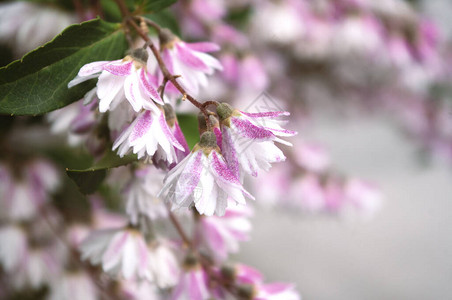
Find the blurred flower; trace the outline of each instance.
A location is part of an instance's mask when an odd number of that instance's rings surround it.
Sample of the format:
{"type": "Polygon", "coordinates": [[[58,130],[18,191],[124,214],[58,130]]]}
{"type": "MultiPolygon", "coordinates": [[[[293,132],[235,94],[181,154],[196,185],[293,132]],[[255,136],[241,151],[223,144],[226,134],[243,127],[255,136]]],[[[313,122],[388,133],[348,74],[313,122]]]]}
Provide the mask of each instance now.
{"type": "Polygon", "coordinates": [[[252,209],[248,206],[237,205],[228,207],[224,216],[220,217],[215,216],[209,217],[201,217],[197,225],[197,237],[210,251],[208,252],[220,260],[226,260],[229,253],[236,253],[239,249],[239,242],[248,240],[251,229],[251,223],[248,218],[252,215],[252,209]]]}
{"type": "Polygon", "coordinates": [[[58,34],[65,28],[70,25],[77,22],[75,15],[67,13],[52,6],[45,6],[27,2],[19,1],[0,4],[0,43],[9,44],[12,48],[17,59],[18,58],[49,41],[58,34]]]}
{"type": "Polygon", "coordinates": [[[184,263],[184,270],[180,275],[178,283],[173,290],[171,295],[170,300],[205,300],[210,299],[210,294],[208,290],[207,283],[207,275],[195,258],[188,257],[184,263]]]}
{"type": "Polygon", "coordinates": [[[93,265],[101,265],[104,271],[114,276],[122,275],[125,279],[140,278],[145,278],[149,276],[148,264],[149,262],[149,255],[146,243],[142,235],[138,230],[131,228],[121,228],[119,229],[110,229],[94,231],[83,241],[80,247],[83,261],[88,259],[93,265]]]}
{"type": "MultiPolygon", "coordinates": [[[[213,43],[208,42],[190,43],[186,43],[180,40],[169,31],[164,29],[159,35],[163,60],[171,74],[182,76],[178,81],[187,92],[194,95],[198,94],[200,85],[203,87],[207,85],[207,75],[212,75],[215,70],[222,70],[222,66],[217,59],[205,53],[219,50],[219,46],[213,43]]],[[[175,93],[175,87],[169,82],[166,91],[175,93]]],[[[162,81],[163,76],[159,73],[162,81]]]]}
{"type": "Polygon", "coordinates": [[[91,278],[88,274],[82,271],[77,271],[73,272],[67,272],[62,275],[57,277],[51,284],[49,299],[52,300],[94,300],[98,299],[98,293],[96,287],[91,278]]]}
{"type": "Polygon", "coordinates": [[[6,272],[11,272],[19,267],[23,259],[27,253],[27,238],[26,233],[21,227],[12,224],[8,224],[0,227],[0,262],[6,272]]]}

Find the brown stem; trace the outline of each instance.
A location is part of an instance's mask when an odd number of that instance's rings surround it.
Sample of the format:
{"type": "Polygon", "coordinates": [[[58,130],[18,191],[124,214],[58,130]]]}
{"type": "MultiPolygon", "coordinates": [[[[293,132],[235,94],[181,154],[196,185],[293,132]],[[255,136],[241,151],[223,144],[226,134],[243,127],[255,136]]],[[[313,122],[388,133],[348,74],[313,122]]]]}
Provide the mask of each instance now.
{"type": "Polygon", "coordinates": [[[193,245],[191,241],[186,234],[183,229],[176,217],[171,210],[167,204],[166,207],[168,211],[168,215],[170,219],[170,220],[180,236],[185,244],[189,247],[191,248],[193,245]]]}
{"type": "Polygon", "coordinates": [[[159,25],[153,21],[147,18],[142,17],[138,17],[140,21],[143,21],[148,25],[152,27],[158,31],[156,32],[160,32],[162,28],[161,27],[160,25],[159,25]]]}
{"type": "MultiPolygon", "coordinates": [[[[188,100],[202,112],[206,116],[207,129],[211,131],[211,126],[208,121],[208,111],[203,104],[187,93],[187,92],[179,83],[176,79],[177,77],[170,73],[163,60],[158,50],[155,46],[152,41],[148,36],[135,22],[131,16],[123,0],[115,0],[124,18],[126,23],[130,25],[135,29],[138,34],[146,43],[151,50],[158,63],[159,67],[163,74],[164,78],[171,82],[174,86],[183,96],[182,100],[188,100]]],[[[158,25],[150,20],[147,20],[143,18],[139,18],[149,24],[151,23],[156,25],[156,29],[158,30],[162,29],[158,25]]]]}
{"type": "Polygon", "coordinates": [[[128,9],[124,1],[122,0],[115,0],[116,4],[117,4],[120,11],[122,15],[122,16],[126,18],[130,16],[129,10],[128,9]]]}
{"type": "Polygon", "coordinates": [[[207,106],[212,105],[218,106],[220,103],[216,101],[206,101],[202,104],[204,108],[205,107],[209,107],[207,106]]]}
{"type": "Polygon", "coordinates": [[[80,0],[74,0],[72,1],[74,6],[75,10],[80,22],[85,21],[85,15],[83,6],[80,0]]]}

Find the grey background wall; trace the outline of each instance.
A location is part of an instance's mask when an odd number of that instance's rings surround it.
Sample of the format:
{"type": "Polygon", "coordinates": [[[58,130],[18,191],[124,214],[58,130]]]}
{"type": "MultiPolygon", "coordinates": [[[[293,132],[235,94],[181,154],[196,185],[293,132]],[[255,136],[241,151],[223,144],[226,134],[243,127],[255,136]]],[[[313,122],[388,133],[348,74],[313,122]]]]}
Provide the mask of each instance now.
{"type": "Polygon", "coordinates": [[[373,118],[351,122],[319,120],[309,135],[329,146],[335,167],[348,173],[378,182],[385,194],[384,206],[374,219],[367,222],[339,220],[325,217],[309,217],[259,209],[254,220],[253,242],[243,244],[240,256],[248,262],[264,271],[269,280],[291,281],[296,283],[305,300],[320,300],[333,299],[337,300],[426,299],[452,299],[452,166],[437,161],[426,167],[419,163],[416,147],[404,137],[386,119],[373,118]]]}

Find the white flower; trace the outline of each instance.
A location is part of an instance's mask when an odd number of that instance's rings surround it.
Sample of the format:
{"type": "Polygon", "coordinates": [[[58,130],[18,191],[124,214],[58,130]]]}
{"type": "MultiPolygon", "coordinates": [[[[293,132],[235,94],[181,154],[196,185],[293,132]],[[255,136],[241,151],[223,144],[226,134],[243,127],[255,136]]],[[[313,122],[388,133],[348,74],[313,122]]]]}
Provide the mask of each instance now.
{"type": "Polygon", "coordinates": [[[145,278],[148,280],[155,283],[158,287],[163,288],[167,288],[173,286],[177,283],[179,275],[179,266],[177,261],[172,251],[164,244],[160,242],[154,242],[154,244],[150,246],[149,255],[148,265],[149,271],[149,275],[145,278]]]}
{"type": "Polygon", "coordinates": [[[204,214],[210,216],[214,214],[220,216],[224,215],[227,205],[228,196],[232,200],[240,204],[245,204],[245,197],[255,199],[243,187],[236,176],[230,171],[218,148],[214,132],[205,132],[201,137],[201,141],[195,146],[192,152],[169,172],[165,179],[163,188],[159,195],[166,194],[166,198],[172,205],[173,209],[184,207],[188,207],[193,203],[200,214],[204,214]]]}
{"type": "Polygon", "coordinates": [[[156,90],[157,79],[147,71],[146,62],[148,58],[147,52],[143,49],[135,49],[132,53],[121,60],[109,61],[99,61],[90,63],[83,66],[76,77],[68,85],[69,88],[87,80],[98,77],[97,90],[97,95],[99,99],[99,112],[115,109],[125,97],[136,112],[140,111],[143,107],[145,109],[158,110],[154,101],[162,105],[164,104],[156,90]]]}
{"type": "Polygon", "coordinates": [[[146,154],[151,157],[159,150],[159,157],[165,157],[168,162],[171,163],[177,162],[176,148],[182,151],[185,151],[182,145],[177,140],[167,125],[164,113],[158,109],[157,112],[151,111],[145,111],[141,112],[130,126],[124,130],[114,143],[113,150],[118,149],[118,154],[122,157],[132,150],[134,154],[138,154],[138,158],[142,158],[146,154]]]}
{"type": "Polygon", "coordinates": [[[291,146],[291,144],[279,138],[278,136],[291,136],[296,134],[296,132],[284,129],[278,124],[282,122],[276,118],[289,115],[287,112],[277,112],[247,113],[234,109],[226,103],[222,103],[217,108],[217,113],[220,118],[222,134],[222,150],[229,167],[237,178],[241,175],[240,169],[256,177],[259,169],[267,170],[271,167],[271,163],[284,161],[285,157],[281,150],[273,143],[276,142],[291,146]]]}
{"type": "Polygon", "coordinates": [[[158,192],[160,191],[163,184],[164,173],[154,168],[152,171],[150,167],[146,167],[148,168],[135,170],[133,177],[127,185],[124,191],[126,199],[126,211],[130,219],[130,222],[135,225],[138,223],[139,216],[143,215],[148,217],[152,220],[167,216],[167,209],[162,200],[157,197],[158,192]]]}

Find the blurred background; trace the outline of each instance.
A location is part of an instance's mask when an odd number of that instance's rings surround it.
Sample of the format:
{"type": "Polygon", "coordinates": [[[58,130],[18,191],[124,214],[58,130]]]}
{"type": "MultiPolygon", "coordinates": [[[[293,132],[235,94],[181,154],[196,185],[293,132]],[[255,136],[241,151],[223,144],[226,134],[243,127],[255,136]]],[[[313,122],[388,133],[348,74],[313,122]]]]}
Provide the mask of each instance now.
{"type": "MultiPolygon", "coordinates": [[[[372,219],[361,222],[323,217],[304,216],[266,209],[259,209],[254,220],[254,229],[251,242],[244,244],[239,257],[253,265],[258,266],[274,280],[293,281],[302,293],[303,299],[367,299],[452,299],[452,215],[452,175],[449,162],[437,157],[426,157],[406,135],[394,130],[394,120],[386,116],[376,115],[363,117],[353,113],[350,119],[339,118],[324,105],[317,105],[312,122],[307,130],[303,131],[309,138],[324,143],[330,151],[334,166],[348,174],[352,174],[378,183],[384,195],[383,207],[372,219]]],[[[437,23],[446,37],[450,39],[452,31],[452,2],[445,0],[418,1],[420,11],[437,23]]],[[[452,110],[448,110],[448,115],[452,119],[452,110]]]]}
{"type": "Polygon", "coordinates": [[[372,220],[366,222],[346,221],[328,218],[303,217],[285,212],[261,209],[256,214],[250,242],[243,244],[240,258],[254,266],[259,266],[272,279],[296,283],[305,299],[448,299],[452,297],[450,281],[452,277],[452,240],[451,195],[452,191],[450,166],[437,161],[427,165],[419,164],[418,154],[411,143],[396,133],[384,118],[363,119],[345,123],[319,117],[317,127],[310,134],[330,147],[334,163],[346,172],[358,175],[379,183],[385,196],[383,207],[372,220]]]}

